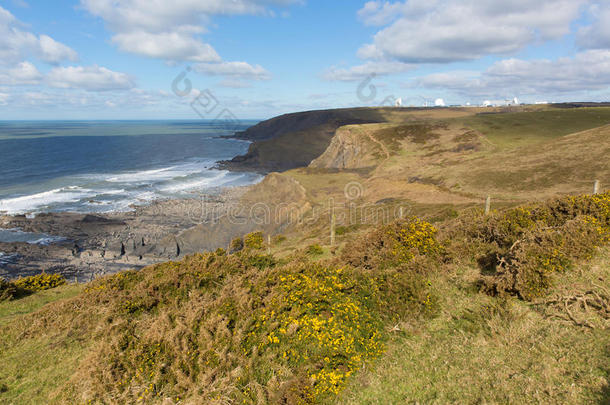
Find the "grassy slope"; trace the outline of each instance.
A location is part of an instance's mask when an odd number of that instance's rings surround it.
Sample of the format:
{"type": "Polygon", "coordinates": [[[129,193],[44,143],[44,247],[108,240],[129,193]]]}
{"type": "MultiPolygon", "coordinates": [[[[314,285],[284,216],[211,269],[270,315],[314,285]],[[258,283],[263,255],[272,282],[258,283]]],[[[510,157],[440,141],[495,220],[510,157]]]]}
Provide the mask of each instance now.
{"type": "Polygon", "coordinates": [[[398,198],[413,204],[478,204],[490,193],[497,203],[547,198],[560,194],[590,192],[594,179],[600,179],[603,186],[610,183],[610,168],[607,157],[610,152],[610,108],[581,108],[541,111],[486,114],[461,117],[443,117],[444,111],[420,113],[403,112],[401,121],[395,116],[391,125],[370,124],[362,125],[363,160],[377,159],[378,166],[373,170],[311,170],[297,169],[286,173],[302,183],[317,203],[330,196],[341,197],[344,185],[356,180],[363,185],[365,200],[370,203],[389,198],[398,198]],[[370,148],[369,135],[381,141],[391,153],[390,159],[383,156],[377,147],[370,148]]]}
{"type": "MultiPolygon", "coordinates": [[[[396,331],[387,352],[374,368],[363,372],[342,395],[338,403],[343,404],[462,403],[558,403],[573,404],[590,403],[607,404],[610,397],[610,369],[609,364],[610,335],[606,329],[587,329],[557,318],[545,316],[533,306],[510,297],[505,304],[497,299],[472,293],[471,282],[479,271],[468,267],[457,269],[455,274],[435,280],[434,284],[444,299],[442,315],[425,325],[405,323],[398,325],[400,331],[396,331]]],[[[601,257],[582,267],[577,272],[563,277],[555,288],[558,295],[572,295],[586,291],[593,284],[610,280],[610,250],[605,249],[601,257]]],[[[595,319],[595,315],[589,312],[577,315],[581,318],[595,319]]]]}
{"type": "MultiPolygon", "coordinates": [[[[49,394],[65,383],[74,372],[87,349],[83,343],[75,340],[67,339],[59,342],[45,335],[37,336],[31,339],[22,339],[14,333],[3,334],[0,347],[0,392],[6,388],[6,392],[0,393],[0,402],[8,404],[29,404],[44,403],[48,401],[49,394]]],[[[0,303],[0,327],[8,326],[11,331],[11,325],[15,325],[15,331],[23,321],[25,315],[33,313],[46,305],[76,296],[83,291],[83,285],[68,285],[49,290],[43,291],[15,301],[8,301],[0,303]]]]}
{"type": "Polygon", "coordinates": [[[552,109],[544,111],[538,111],[495,114],[482,114],[458,120],[463,124],[485,134],[488,139],[496,145],[502,148],[512,148],[547,141],[562,136],[610,124],[610,108],[602,107],[595,108],[563,109],[552,109]]]}

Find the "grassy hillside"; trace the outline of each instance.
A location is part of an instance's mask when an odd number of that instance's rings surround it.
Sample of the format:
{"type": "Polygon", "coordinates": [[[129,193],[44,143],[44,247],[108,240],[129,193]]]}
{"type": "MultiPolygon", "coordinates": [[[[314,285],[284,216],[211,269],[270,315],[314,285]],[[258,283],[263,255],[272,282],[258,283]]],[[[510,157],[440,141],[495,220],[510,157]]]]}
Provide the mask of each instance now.
{"type": "MultiPolygon", "coordinates": [[[[472,283],[478,276],[478,270],[467,266],[458,266],[448,278],[441,277],[434,282],[445,301],[439,316],[424,325],[412,322],[402,322],[392,331],[388,350],[378,362],[379,366],[367,370],[354,378],[338,400],[328,403],[351,404],[454,403],[521,403],[606,404],[610,398],[610,373],[608,349],[610,345],[609,329],[595,329],[578,326],[569,320],[564,309],[531,304],[512,299],[505,300],[472,294],[472,283]]],[[[582,297],[591,287],[610,280],[610,251],[604,250],[602,256],[586,264],[559,280],[554,295],[560,297],[582,297]]],[[[590,319],[596,316],[578,307],[578,319],[590,319]]]]}
{"type": "Polygon", "coordinates": [[[607,244],[610,240],[610,193],[597,196],[572,197],[496,212],[486,217],[478,210],[432,224],[412,217],[360,231],[340,250],[324,259],[325,249],[291,245],[301,250],[281,259],[272,254],[288,241],[275,241],[268,255],[261,233],[247,235],[244,249],[231,254],[221,250],[99,279],[83,287],[64,286],[0,304],[0,363],[1,400],[8,403],[133,403],[350,403],[453,402],[494,402],[603,403],[608,393],[609,266],[607,244]]]}
{"type": "Polygon", "coordinates": [[[460,120],[463,124],[484,134],[493,144],[503,148],[509,148],[547,141],[566,135],[608,125],[610,121],[610,107],[593,107],[589,108],[561,109],[557,108],[540,111],[514,112],[481,114],[460,120]]]}

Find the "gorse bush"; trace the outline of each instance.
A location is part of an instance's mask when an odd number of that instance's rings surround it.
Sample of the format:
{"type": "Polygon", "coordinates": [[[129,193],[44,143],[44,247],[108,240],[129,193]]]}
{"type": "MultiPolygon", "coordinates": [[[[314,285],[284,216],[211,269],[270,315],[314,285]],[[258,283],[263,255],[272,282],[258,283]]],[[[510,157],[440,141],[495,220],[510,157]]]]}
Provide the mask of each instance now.
{"type": "Polygon", "coordinates": [[[231,241],[230,246],[229,253],[233,253],[241,251],[244,247],[244,243],[243,239],[239,237],[240,238],[235,238],[231,241]]]}
{"type": "Polygon", "coordinates": [[[545,294],[550,286],[555,275],[569,270],[575,260],[589,259],[596,248],[610,241],[610,192],[598,195],[571,196],[495,213],[484,218],[480,214],[468,215],[456,222],[445,235],[454,252],[460,250],[469,251],[474,255],[479,255],[479,262],[496,273],[482,279],[485,290],[494,293],[509,293],[518,295],[526,299],[533,299],[545,294]]]}
{"type": "Polygon", "coordinates": [[[310,255],[317,256],[322,255],[324,252],[323,248],[318,244],[312,244],[307,248],[306,253],[310,255]]]}
{"type": "Polygon", "coordinates": [[[65,278],[61,275],[57,274],[52,274],[42,273],[38,275],[21,278],[13,282],[18,289],[29,293],[39,291],[45,290],[57,287],[65,284],[66,282],[65,278]]]}
{"type": "MultiPolygon", "coordinates": [[[[305,253],[316,254],[323,248],[314,245],[282,260],[261,251],[264,246],[262,233],[255,232],[233,241],[229,251],[190,255],[179,262],[169,262],[101,278],[89,284],[81,296],[39,309],[24,326],[23,337],[60,330],[68,338],[96,343],[67,384],[57,389],[56,403],[261,403],[306,404],[330,401],[356,372],[383,354],[391,327],[401,323],[425,319],[437,315],[441,303],[435,283],[439,281],[439,267],[453,259],[474,258],[489,266],[491,274],[481,277],[484,290],[494,294],[514,294],[529,300],[546,293],[556,276],[570,270],[575,261],[592,257],[596,248],[610,240],[610,195],[569,197],[493,213],[489,217],[477,212],[446,220],[438,229],[427,222],[413,217],[377,228],[349,242],[338,257],[316,263],[305,253]]],[[[492,305],[456,321],[456,327],[478,328],[485,318],[506,312],[504,307],[492,305]]],[[[41,280],[24,282],[21,288],[54,284],[41,280]]]]}
{"type": "Polygon", "coordinates": [[[244,238],[244,246],[249,249],[251,249],[258,250],[263,249],[264,245],[263,233],[259,231],[255,232],[254,232],[247,234],[244,238]]]}
{"type": "Polygon", "coordinates": [[[435,258],[443,251],[436,238],[437,229],[429,223],[414,217],[413,217],[380,227],[348,244],[343,252],[342,260],[351,265],[369,269],[382,269],[396,267],[409,263],[417,256],[435,258]]]}
{"type": "Polygon", "coordinates": [[[0,278],[0,302],[6,300],[18,298],[35,292],[54,288],[65,284],[66,282],[65,278],[58,274],[52,274],[42,273],[38,275],[21,278],[11,282],[0,278]]]}
{"type": "MultiPolygon", "coordinates": [[[[302,258],[281,260],[246,250],[233,255],[210,253],[190,256],[179,262],[170,262],[106,277],[90,283],[83,295],[65,303],[71,324],[78,325],[71,333],[75,338],[80,333],[97,342],[95,349],[59,394],[59,400],[69,402],[119,403],[183,401],[190,403],[316,403],[337,394],[354,373],[383,352],[389,324],[401,319],[435,313],[437,300],[429,282],[422,278],[414,278],[399,271],[358,269],[326,263],[313,264],[302,258]]],[[[45,328],[63,325],[67,321],[56,316],[45,322],[45,328]]],[[[45,309],[35,316],[44,316],[45,309]]]]}

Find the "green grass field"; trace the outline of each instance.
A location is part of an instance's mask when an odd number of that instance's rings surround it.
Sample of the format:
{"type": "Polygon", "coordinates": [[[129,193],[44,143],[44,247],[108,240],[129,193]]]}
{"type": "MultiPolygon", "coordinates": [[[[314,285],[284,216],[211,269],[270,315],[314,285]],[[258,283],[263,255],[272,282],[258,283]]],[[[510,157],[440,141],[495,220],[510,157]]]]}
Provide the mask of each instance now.
{"type": "Polygon", "coordinates": [[[495,145],[502,148],[511,148],[545,141],[566,135],[610,124],[610,108],[595,107],[593,108],[563,109],[554,109],[542,111],[506,113],[480,114],[465,118],[458,119],[459,122],[482,133],[495,145]]]}

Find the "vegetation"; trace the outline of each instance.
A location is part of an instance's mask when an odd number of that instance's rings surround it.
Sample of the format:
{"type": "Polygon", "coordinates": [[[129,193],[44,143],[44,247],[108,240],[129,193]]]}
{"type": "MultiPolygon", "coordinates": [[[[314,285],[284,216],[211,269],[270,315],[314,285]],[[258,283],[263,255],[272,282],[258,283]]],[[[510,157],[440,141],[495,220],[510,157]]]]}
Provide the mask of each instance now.
{"type": "Polygon", "coordinates": [[[249,249],[259,250],[263,248],[264,247],[264,243],[263,234],[261,231],[256,231],[258,232],[254,232],[250,233],[244,237],[244,246],[249,249]]]}
{"type": "Polygon", "coordinates": [[[550,286],[556,274],[566,272],[572,268],[575,261],[591,258],[596,248],[610,241],[610,193],[597,195],[572,196],[495,213],[487,217],[483,217],[478,213],[471,214],[458,221],[456,227],[448,232],[449,243],[454,243],[453,251],[477,248],[478,262],[491,274],[483,279],[486,290],[495,293],[513,293],[530,300],[545,294],[550,286]]]}
{"type": "Polygon", "coordinates": [[[0,278],[0,302],[5,300],[17,298],[39,291],[55,288],[59,286],[63,285],[67,282],[64,277],[58,274],[48,274],[44,272],[38,275],[26,277],[15,280],[13,283],[0,278]]]}
{"type": "Polygon", "coordinates": [[[525,111],[504,113],[480,114],[459,120],[464,124],[486,135],[490,141],[501,147],[513,147],[517,145],[530,144],[536,142],[542,142],[577,132],[591,129],[606,125],[610,122],[610,108],[596,108],[550,109],[539,111],[525,111]]]}
{"type": "Polygon", "coordinates": [[[311,244],[307,249],[307,254],[314,256],[318,256],[324,254],[324,249],[318,244],[311,244]]]}
{"type": "MultiPolygon", "coordinates": [[[[536,301],[580,276],[570,272],[610,240],[610,193],[594,196],[569,197],[496,212],[486,217],[480,212],[467,212],[433,226],[415,216],[376,228],[350,242],[338,257],[314,263],[305,256],[293,255],[282,260],[256,252],[263,235],[256,233],[245,236],[247,248],[231,255],[221,250],[95,280],[86,286],[85,292],[27,312],[7,320],[0,305],[0,331],[5,338],[0,359],[33,367],[31,360],[17,360],[37,354],[49,344],[61,344],[62,349],[44,360],[46,370],[61,381],[46,386],[40,398],[53,402],[133,403],[189,402],[210,403],[319,403],[332,401],[395,402],[401,399],[450,402],[466,397],[466,402],[489,401],[581,401],[602,398],[607,380],[603,332],[608,323],[608,291],[602,288],[578,292],[591,309],[577,308],[576,301],[565,301],[569,312],[554,304],[556,300],[536,301]],[[505,383],[498,391],[480,391],[501,376],[488,362],[496,355],[507,369],[516,367],[516,361],[548,361],[547,354],[529,354],[522,346],[557,349],[568,361],[555,367],[550,381],[541,381],[541,387],[559,387],[557,392],[541,393],[517,388],[529,378],[541,379],[545,371],[539,367],[530,374],[505,383]],[[376,359],[389,356],[390,368],[376,376],[360,370],[375,368],[376,359]],[[572,323],[568,328],[552,319],[551,314],[572,323]],[[509,295],[513,294],[535,303],[533,308],[509,295]],[[463,370],[458,374],[442,364],[453,364],[463,370]],[[586,336],[577,330],[584,325],[592,331],[586,336]],[[65,367],[52,369],[52,361],[61,361],[65,367]],[[464,388],[452,382],[445,388],[444,380],[460,381],[464,388]],[[585,371],[579,355],[591,367],[585,371]],[[444,356],[432,355],[439,347],[444,356]],[[510,339],[519,339],[515,348],[510,339]],[[579,389],[569,388],[577,381],[579,389]]],[[[0,374],[0,382],[8,387],[2,396],[17,401],[32,390],[15,379],[13,366],[0,374]]],[[[602,266],[579,277],[604,279],[609,268],[602,266]]],[[[29,384],[39,380],[34,369],[28,368],[29,384]]],[[[19,285],[36,286],[52,283],[30,280],[19,285]]]]}

